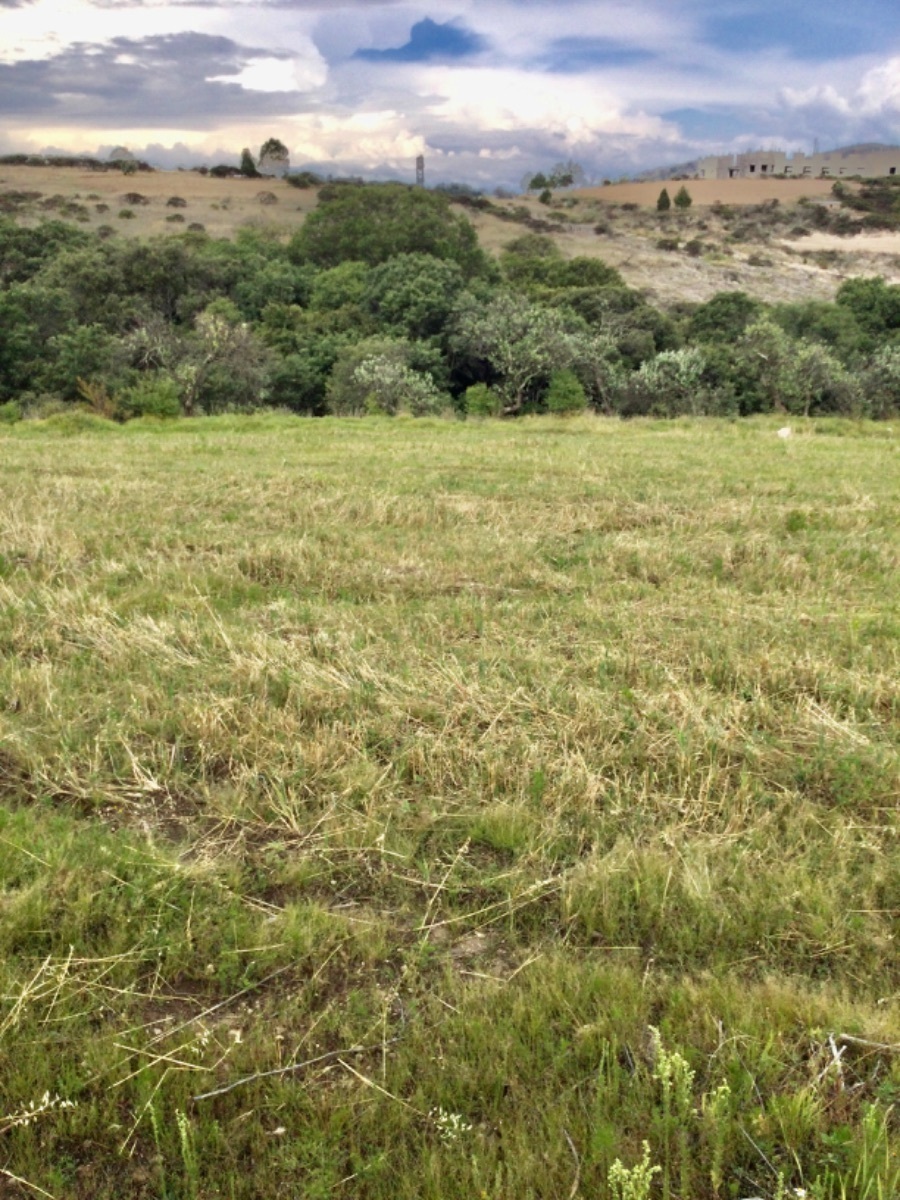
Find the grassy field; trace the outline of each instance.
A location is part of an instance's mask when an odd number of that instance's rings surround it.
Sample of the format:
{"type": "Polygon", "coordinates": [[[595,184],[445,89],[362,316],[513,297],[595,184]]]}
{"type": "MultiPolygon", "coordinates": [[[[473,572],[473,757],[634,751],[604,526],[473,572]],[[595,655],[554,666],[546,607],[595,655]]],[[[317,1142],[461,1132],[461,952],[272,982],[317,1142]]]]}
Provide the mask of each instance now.
{"type": "Polygon", "coordinates": [[[817,1200],[894,1200],[900,1192],[900,854],[897,813],[900,753],[900,442],[889,427],[805,423],[782,441],[771,422],[619,423],[597,419],[486,422],[224,418],[118,427],[78,414],[11,427],[0,439],[0,1194],[11,1197],[437,1200],[708,1200],[806,1195],[817,1200]]]}

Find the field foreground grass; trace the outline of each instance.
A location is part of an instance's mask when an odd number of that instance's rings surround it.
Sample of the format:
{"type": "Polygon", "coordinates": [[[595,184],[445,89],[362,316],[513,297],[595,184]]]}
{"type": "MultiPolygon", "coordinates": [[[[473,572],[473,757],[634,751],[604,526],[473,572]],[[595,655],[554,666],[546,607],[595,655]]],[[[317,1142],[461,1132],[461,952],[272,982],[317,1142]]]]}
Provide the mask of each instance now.
{"type": "Polygon", "coordinates": [[[56,1197],[474,1199],[610,1197],[620,1200],[807,1196],[830,1200],[891,1200],[900,1194],[900,862],[897,813],[900,749],[898,437],[887,428],[809,422],[782,442],[771,423],[305,421],[273,416],[113,426],[83,416],[19,425],[0,436],[0,1194],[56,1197]],[[657,1172],[641,1180],[644,1142],[657,1172]]]}

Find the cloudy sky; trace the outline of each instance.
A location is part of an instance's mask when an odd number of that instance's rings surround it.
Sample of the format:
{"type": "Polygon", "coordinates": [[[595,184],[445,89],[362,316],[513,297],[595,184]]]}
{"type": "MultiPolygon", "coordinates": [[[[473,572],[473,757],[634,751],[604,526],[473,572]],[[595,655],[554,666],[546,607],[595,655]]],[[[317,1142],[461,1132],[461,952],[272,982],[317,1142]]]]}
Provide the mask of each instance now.
{"type": "Polygon", "coordinates": [[[456,180],[491,186],[517,184],[524,174],[572,159],[597,180],[710,153],[762,147],[809,149],[865,141],[900,142],[900,3],[892,0],[642,0],[74,0],[0,0],[0,152],[56,150],[98,153],[120,144],[162,166],[236,160],[243,145],[256,149],[270,135],[288,144],[294,165],[384,177],[411,177],[417,153],[426,154],[429,181],[456,180]]]}

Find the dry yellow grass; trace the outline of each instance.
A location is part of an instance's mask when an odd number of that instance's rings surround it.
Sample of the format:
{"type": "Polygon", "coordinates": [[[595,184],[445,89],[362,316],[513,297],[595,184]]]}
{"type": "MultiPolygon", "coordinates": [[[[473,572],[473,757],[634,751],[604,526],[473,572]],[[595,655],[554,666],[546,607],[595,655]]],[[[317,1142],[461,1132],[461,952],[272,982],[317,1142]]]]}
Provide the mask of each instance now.
{"type": "Polygon", "coordinates": [[[776,199],[782,204],[796,203],[799,199],[830,196],[834,181],[827,179],[768,179],[692,180],[662,180],[612,184],[600,187],[579,189],[571,194],[583,199],[599,199],[613,204],[634,203],[647,207],[655,207],[661,188],[666,187],[672,197],[681,186],[687,186],[695,206],[710,206],[717,203],[740,206],[758,204],[776,199]]]}
{"type": "MultiPolygon", "coordinates": [[[[0,166],[0,193],[12,191],[39,191],[46,197],[61,195],[85,204],[90,213],[92,227],[110,223],[123,235],[143,237],[185,228],[179,223],[167,223],[166,218],[176,213],[184,216],[185,224],[200,222],[213,237],[232,236],[236,228],[246,224],[261,223],[292,232],[318,203],[317,191],[297,189],[278,179],[220,179],[190,171],[155,171],[125,175],[116,171],[102,172],[50,167],[0,166]],[[137,193],[149,199],[148,205],[129,205],[124,198],[128,193],[137,193]],[[187,202],[184,208],[167,207],[167,199],[177,195],[187,202]],[[271,192],[278,198],[276,204],[260,204],[260,193],[271,192]],[[134,212],[134,219],[120,221],[118,214],[125,207],[134,212]],[[98,213],[94,207],[98,203],[109,205],[109,212],[98,213]]],[[[52,211],[42,212],[37,205],[31,221],[55,215],[52,211]]]]}

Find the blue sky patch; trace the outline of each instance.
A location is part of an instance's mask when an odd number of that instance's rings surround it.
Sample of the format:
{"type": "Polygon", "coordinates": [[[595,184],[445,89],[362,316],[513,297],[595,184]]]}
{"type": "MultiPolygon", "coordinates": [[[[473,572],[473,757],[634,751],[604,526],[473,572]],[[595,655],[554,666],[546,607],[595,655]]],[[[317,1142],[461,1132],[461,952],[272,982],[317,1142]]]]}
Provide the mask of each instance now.
{"type": "Polygon", "coordinates": [[[627,46],[611,38],[564,38],[550,43],[545,54],[541,56],[536,65],[542,69],[565,73],[576,73],[585,72],[601,67],[630,66],[653,60],[655,56],[650,52],[641,48],[627,46]]]}
{"type": "Polygon", "coordinates": [[[442,25],[426,17],[412,27],[409,42],[403,46],[384,50],[370,49],[358,50],[352,57],[374,62],[417,63],[438,59],[460,59],[474,55],[485,49],[486,43],[479,35],[461,25],[452,22],[442,25]]]}
{"type": "Polygon", "coordinates": [[[719,109],[680,108],[666,111],[660,114],[662,118],[677,124],[685,138],[704,140],[710,139],[725,140],[738,136],[747,131],[747,122],[736,113],[719,109]]]}
{"type": "Polygon", "coordinates": [[[900,16],[892,19],[882,8],[877,23],[867,20],[872,6],[864,1],[843,12],[829,12],[823,4],[807,14],[802,11],[802,7],[785,5],[767,12],[763,9],[740,14],[711,16],[707,22],[708,39],[717,47],[731,51],[754,53],[767,50],[784,49],[796,60],[823,61],[884,50],[888,24],[894,39],[900,37],[900,16]]]}

